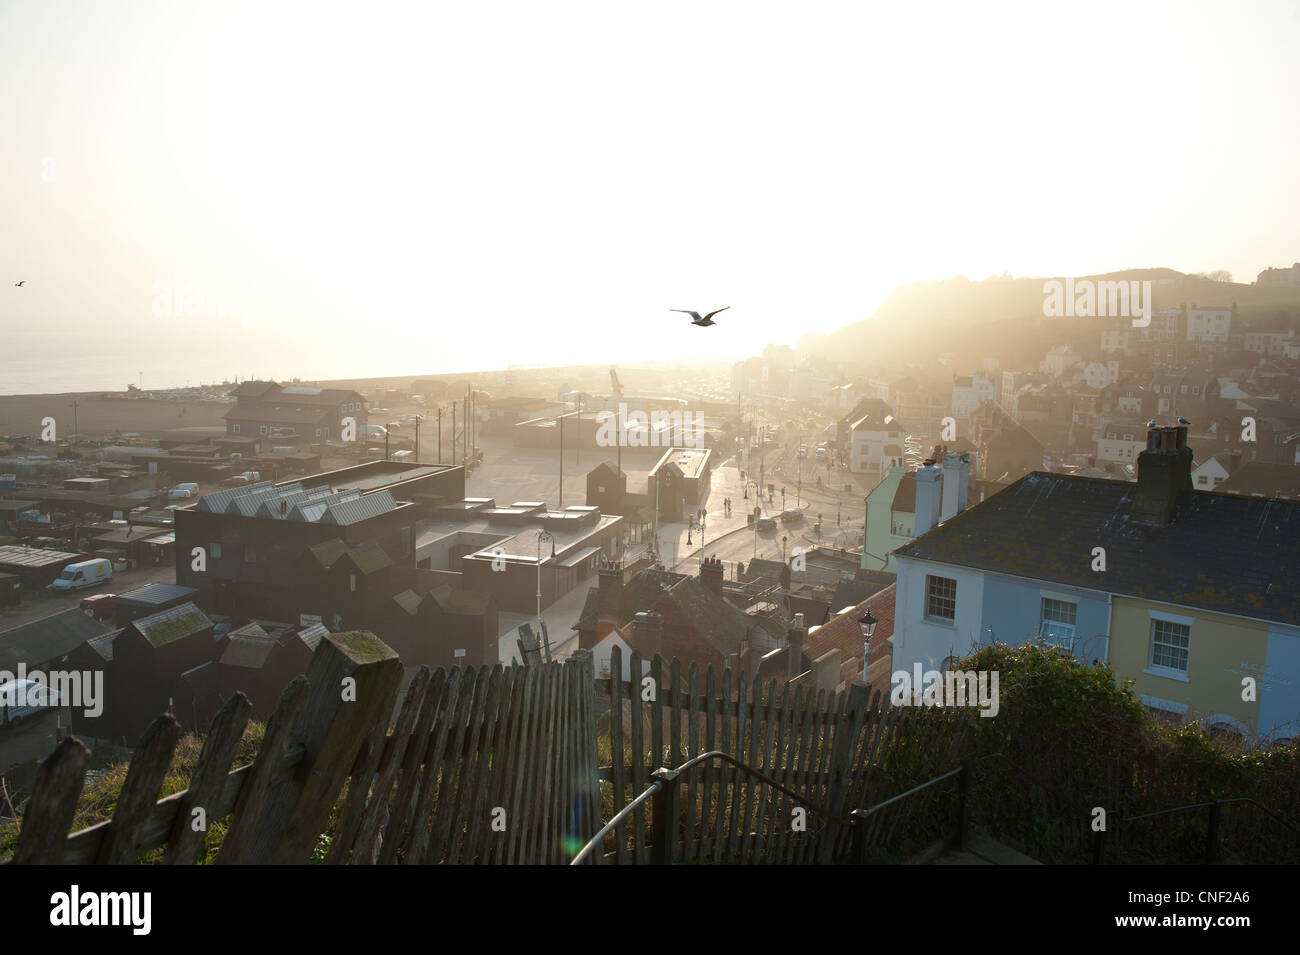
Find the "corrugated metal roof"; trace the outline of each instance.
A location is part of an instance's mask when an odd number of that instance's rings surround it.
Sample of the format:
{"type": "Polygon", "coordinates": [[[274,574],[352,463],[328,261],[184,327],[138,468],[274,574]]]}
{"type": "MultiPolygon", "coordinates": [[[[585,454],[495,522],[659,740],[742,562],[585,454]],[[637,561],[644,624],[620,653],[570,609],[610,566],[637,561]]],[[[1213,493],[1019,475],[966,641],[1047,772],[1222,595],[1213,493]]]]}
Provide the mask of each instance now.
{"type": "Polygon", "coordinates": [[[274,489],[274,484],[269,481],[264,481],[238,488],[227,489],[200,496],[195,505],[195,512],[212,513],[225,513],[231,502],[247,493],[258,490],[265,494],[266,489],[274,489]]]}
{"type": "Polygon", "coordinates": [[[322,638],[330,632],[323,624],[316,624],[299,632],[298,637],[314,652],[317,648],[322,638]]]}
{"type": "Polygon", "coordinates": [[[397,503],[390,492],[383,490],[351,500],[346,500],[329,505],[325,513],[320,518],[321,523],[340,525],[347,525],[396,509],[397,503]]]}
{"type": "Polygon", "coordinates": [[[155,582],[116,596],[115,603],[120,604],[124,602],[156,606],[178,598],[187,598],[197,593],[197,589],[180,585],[155,582]]]}

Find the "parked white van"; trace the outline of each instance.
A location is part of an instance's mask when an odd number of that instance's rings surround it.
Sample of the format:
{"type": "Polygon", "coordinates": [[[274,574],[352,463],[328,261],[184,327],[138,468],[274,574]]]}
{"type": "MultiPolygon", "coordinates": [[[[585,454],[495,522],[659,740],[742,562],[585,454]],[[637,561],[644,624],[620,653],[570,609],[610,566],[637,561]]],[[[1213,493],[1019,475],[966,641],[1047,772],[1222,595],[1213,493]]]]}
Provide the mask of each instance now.
{"type": "Polygon", "coordinates": [[[45,708],[58,708],[60,704],[57,693],[46,685],[25,679],[0,684],[0,725],[16,724],[27,718],[38,714],[45,708]]]}
{"type": "Polygon", "coordinates": [[[113,575],[111,563],[107,558],[98,558],[67,565],[60,574],[46,589],[53,591],[71,591],[94,587],[111,580],[113,575]]]}

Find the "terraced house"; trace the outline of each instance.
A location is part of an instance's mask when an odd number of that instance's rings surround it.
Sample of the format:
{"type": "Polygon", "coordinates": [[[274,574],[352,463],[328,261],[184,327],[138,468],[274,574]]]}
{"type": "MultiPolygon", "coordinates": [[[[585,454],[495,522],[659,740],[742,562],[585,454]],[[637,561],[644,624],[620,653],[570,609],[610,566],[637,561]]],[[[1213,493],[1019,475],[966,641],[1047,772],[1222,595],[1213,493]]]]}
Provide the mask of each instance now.
{"type": "Polygon", "coordinates": [[[1186,427],[1151,428],[1138,462],[1138,484],[1035,472],[893,552],[898,564],[894,669],[943,669],[948,660],[993,641],[1015,646],[1040,639],[1084,661],[1109,661],[1119,679],[1134,681],[1134,689],[1148,708],[1269,743],[1294,738],[1300,730],[1300,591],[1300,503],[1193,489],[1186,427]]]}

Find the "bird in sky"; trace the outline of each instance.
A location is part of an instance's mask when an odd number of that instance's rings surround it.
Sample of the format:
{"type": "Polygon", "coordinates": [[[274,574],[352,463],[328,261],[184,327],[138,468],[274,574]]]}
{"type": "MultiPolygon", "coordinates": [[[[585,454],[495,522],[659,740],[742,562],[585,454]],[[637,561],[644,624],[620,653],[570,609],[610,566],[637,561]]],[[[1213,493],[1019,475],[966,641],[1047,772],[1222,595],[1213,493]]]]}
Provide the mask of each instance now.
{"type": "Polygon", "coordinates": [[[1177,419],[1178,424],[1185,426],[1187,426],[1192,423],[1183,417],[1184,416],[1179,415],[1177,419]]]}
{"type": "Polygon", "coordinates": [[[668,309],[671,311],[680,312],[692,316],[692,324],[703,327],[706,327],[718,324],[712,320],[713,316],[731,307],[727,306],[708,313],[702,317],[698,311],[677,309],[668,309]]]}
{"type": "Polygon", "coordinates": [[[16,283],[15,282],[15,287],[21,287],[25,284],[25,280],[23,280],[16,283]]]}

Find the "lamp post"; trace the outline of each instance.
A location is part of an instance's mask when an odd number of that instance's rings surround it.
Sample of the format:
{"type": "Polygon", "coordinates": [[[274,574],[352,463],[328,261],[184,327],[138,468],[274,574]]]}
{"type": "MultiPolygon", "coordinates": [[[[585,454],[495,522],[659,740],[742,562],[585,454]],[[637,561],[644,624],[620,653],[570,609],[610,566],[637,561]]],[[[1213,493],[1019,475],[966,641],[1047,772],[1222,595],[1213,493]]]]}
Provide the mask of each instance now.
{"type": "Polygon", "coordinates": [[[538,532],[537,545],[537,591],[536,595],[539,638],[541,634],[542,619],[541,608],[542,594],[541,579],[541,570],[542,564],[541,547],[543,540],[549,540],[551,544],[551,558],[555,558],[555,537],[545,530],[538,532]]]}
{"type": "Polygon", "coordinates": [[[875,627],[878,622],[868,609],[865,616],[858,620],[864,640],[863,680],[867,681],[867,672],[869,660],[869,639],[873,635],[875,627]]]}

